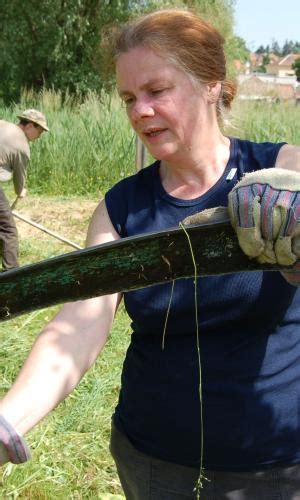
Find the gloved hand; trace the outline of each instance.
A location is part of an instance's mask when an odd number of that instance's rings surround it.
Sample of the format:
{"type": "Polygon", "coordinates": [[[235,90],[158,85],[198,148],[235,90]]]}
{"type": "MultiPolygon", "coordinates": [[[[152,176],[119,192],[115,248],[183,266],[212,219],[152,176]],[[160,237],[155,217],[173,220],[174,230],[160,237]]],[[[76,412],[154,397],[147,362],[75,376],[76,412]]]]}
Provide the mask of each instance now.
{"type": "Polygon", "coordinates": [[[284,266],[289,266],[294,264],[300,256],[298,238],[300,234],[300,173],[288,170],[276,168],[270,168],[246,174],[236,185],[228,195],[229,202],[228,206],[231,222],[237,234],[240,246],[249,257],[255,257],[261,263],[277,263],[284,266]]]}
{"type": "Polygon", "coordinates": [[[9,461],[13,463],[18,464],[22,463],[30,459],[31,457],[30,451],[25,441],[16,431],[3,416],[0,415],[0,465],[2,465],[9,461]]]}

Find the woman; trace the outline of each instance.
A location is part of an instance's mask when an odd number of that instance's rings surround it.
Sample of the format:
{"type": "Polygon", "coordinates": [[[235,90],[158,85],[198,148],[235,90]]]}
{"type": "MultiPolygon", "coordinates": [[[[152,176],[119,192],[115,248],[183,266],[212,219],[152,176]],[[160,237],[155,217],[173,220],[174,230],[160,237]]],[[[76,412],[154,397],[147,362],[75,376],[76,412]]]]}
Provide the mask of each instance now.
{"type": "MultiPolygon", "coordinates": [[[[201,498],[220,499],[295,498],[300,489],[300,450],[298,422],[300,365],[300,314],[298,289],[288,283],[280,273],[254,272],[200,279],[198,286],[198,317],[203,381],[199,391],[199,362],[197,348],[193,280],[176,280],[172,296],[170,283],[124,294],[125,306],[132,320],[132,338],[123,368],[121,393],[113,419],[111,447],[126,498],[159,500],[197,498],[197,479],[203,467],[201,498]],[[164,326],[169,303],[170,309],[166,330],[164,326]]],[[[116,40],[115,53],[118,91],[125,105],[130,123],[157,162],[115,185],[95,211],[88,231],[87,244],[94,245],[136,234],[175,226],[184,219],[204,209],[227,204],[230,192],[230,213],[242,246],[250,255],[266,260],[293,264],[297,259],[292,239],[297,232],[297,217],[300,161],[298,147],[284,144],[256,144],[224,136],[220,127],[224,110],[229,109],[236,87],[226,79],[223,39],[217,31],[194,14],[179,10],[163,10],[141,17],[124,28],[116,40]],[[274,217],[279,210],[281,222],[275,232],[274,217]],[[255,211],[248,209],[252,197],[255,211]],[[261,225],[258,209],[263,209],[261,225]],[[245,173],[254,171],[239,182],[245,173]]],[[[103,348],[121,297],[116,294],[65,305],[38,338],[17,380],[1,404],[3,456],[8,453],[13,460],[13,446],[26,458],[28,451],[20,435],[24,434],[71,392],[103,348]]],[[[297,281],[297,272],[295,268],[287,279],[297,281]]]]}

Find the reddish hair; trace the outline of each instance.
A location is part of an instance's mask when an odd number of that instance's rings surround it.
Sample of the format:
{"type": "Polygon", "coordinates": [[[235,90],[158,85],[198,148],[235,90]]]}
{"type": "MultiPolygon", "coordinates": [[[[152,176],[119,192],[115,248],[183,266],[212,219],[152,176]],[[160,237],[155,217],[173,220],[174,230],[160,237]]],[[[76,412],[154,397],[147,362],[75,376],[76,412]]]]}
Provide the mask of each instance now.
{"type": "Polygon", "coordinates": [[[186,72],[197,82],[205,83],[222,82],[222,91],[217,105],[218,115],[224,108],[229,110],[236,91],[236,86],[234,82],[226,79],[226,63],[224,51],[224,38],[216,28],[197,15],[187,10],[177,9],[164,9],[141,16],[124,25],[116,37],[114,49],[115,60],[123,53],[139,46],[144,46],[149,48],[186,72]]]}

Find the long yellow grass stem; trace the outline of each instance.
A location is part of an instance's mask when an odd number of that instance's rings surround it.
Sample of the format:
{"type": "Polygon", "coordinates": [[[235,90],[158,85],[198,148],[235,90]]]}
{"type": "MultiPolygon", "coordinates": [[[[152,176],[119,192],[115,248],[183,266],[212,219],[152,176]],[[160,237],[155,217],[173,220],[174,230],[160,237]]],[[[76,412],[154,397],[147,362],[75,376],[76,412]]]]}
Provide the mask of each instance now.
{"type": "Polygon", "coordinates": [[[197,500],[200,500],[200,491],[203,486],[203,482],[202,482],[205,478],[204,474],[203,461],[204,438],[203,425],[203,416],[202,393],[202,376],[201,357],[200,348],[199,329],[198,312],[197,289],[197,267],[195,259],[192,245],[190,237],[186,229],[180,221],[179,225],[183,230],[187,238],[189,245],[192,260],[194,268],[194,291],[195,311],[196,333],[196,338],[198,358],[199,376],[199,389],[200,411],[201,438],[200,451],[200,466],[199,475],[196,486],[196,490],[197,500]]]}
{"type": "Polygon", "coordinates": [[[163,332],[162,341],[162,350],[164,350],[165,344],[165,340],[167,325],[168,320],[170,311],[171,304],[173,296],[174,288],[175,281],[173,279],[172,283],[171,292],[168,306],[165,320],[163,332]]]}

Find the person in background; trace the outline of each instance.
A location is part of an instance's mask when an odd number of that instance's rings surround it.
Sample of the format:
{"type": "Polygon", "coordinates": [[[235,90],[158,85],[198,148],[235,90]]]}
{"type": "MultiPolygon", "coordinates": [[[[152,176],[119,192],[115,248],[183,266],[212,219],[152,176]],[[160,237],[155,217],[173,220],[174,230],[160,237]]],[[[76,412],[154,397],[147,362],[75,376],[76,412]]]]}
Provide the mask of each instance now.
{"type": "MultiPolygon", "coordinates": [[[[300,298],[297,241],[299,227],[300,147],[283,143],[258,143],[227,136],[223,130],[223,116],[229,110],[237,87],[227,78],[222,36],[213,26],[188,10],[166,9],[137,18],[121,29],[114,44],[118,92],[126,108],[130,124],[156,161],[136,174],[120,181],[108,191],[94,213],[88,230],[87,245],[95,245],[134,235],[170,228],[204,210],[227,205],[241,246],[250,257],[287,266],[287,272],[248,272],[199,278],[197,300],[202,381],[199,389],[200,378],[194,296],[194,279],[176,279],[173,292],[169,283],[123,293],[125,307],[132,321],[132,336],[123,367],[120,395],[112,420],[111,449],[126,498],[130,500],[185,500],[199,497],[203,500],[254,500],[297,499],[300,493],[300,298]],[[167,309],[169,313],[165,330],[167,309]]],[[[38,337],[16,381],[0,404],[1,461],[23,462],[30,454],[23,436],[72,391],[105,346],[122,294],[111,294],[65,305],[38,337]]]]}
{"type": "MultiPolygon", "coordinates": [[[[44,131],[49,131],[46,119],[43,113],[34,109],[28,109],[18,116],[20,122],[16,124],[0,119],[0,182],[6,182],[13,179],[14,189],[18,198],[22,198],[26,196],[26,190],[25,186],[27,165],[30,159],[30,151],[29,142],[37,140],[44,131]]],[[[12,210],[6,197],[4,192],[0,187],[0,237],[2,260],[2,270],[6,271],[13,268],[18,267],[18,237],[16,225],[13,217],[12,210]]]]}

